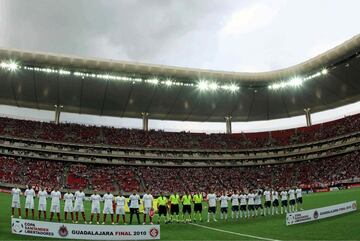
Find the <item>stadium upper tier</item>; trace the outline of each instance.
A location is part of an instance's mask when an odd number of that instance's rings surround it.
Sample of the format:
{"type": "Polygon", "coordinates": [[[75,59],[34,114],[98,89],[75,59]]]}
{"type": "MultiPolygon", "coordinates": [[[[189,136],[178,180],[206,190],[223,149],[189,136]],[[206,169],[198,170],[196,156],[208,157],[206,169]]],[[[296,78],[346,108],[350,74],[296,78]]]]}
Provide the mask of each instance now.
{"type": "Polygon", "coordinates": [[[172,149],[205,150],[213,151],[220,150],[241,150],[259,148],[267,149],[275,147],[279,147],[313,142],[341,136],[347,134],[355,133],[360,131],[360,114],[349,116],[338,120],[312,126],[278,131],[251,133],[225,134],[212,134],[180,132],[148,131],[133,129],[119,129],[108,127],[87,126],[76,124],[60,124],[58,125],[51,123],[5,118],[0,118],[0,136],[4,136],[26,138],[36,140],[45,140],[53,142],[92,144],[104,145],[140,149],[165,149],[169,151],[172,149]]]}
{"type": "Polygon", "coordinates": [[[107,116],[140,118],[141,113],[150,113],[149,118],[165,120],[198,121],[224,121],[224,116],[231,116],[233,121],[247,121],[283,118],[304,114],[304,108],[310,108],[312,113],[340,106],[360,100],[360,83],[358,79],[360,67],[360,34],[346,42],[318,56],[300,64],[280,70],[260,73],[240,73],[175,67],[97,59],[87,59],[78,57],[4,49],[0,50],[0,104],[49,110],[53,110],[55,105],[62,105],[65,112],[107,116]]]}

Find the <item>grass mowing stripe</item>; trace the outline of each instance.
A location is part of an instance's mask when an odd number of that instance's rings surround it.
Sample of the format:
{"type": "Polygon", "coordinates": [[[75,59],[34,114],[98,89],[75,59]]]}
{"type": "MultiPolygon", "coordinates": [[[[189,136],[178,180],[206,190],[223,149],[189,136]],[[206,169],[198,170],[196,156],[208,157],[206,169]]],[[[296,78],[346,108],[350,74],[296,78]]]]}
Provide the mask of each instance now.
{"type": "Polygon", "coordinates": [[[235,235],[240,236],[251,238],[263,240],[274,241],[280,241],[276,239],[273,239],[257,236],[246,234],[239,233],[225,230],[209,227],[197,224],[192,223],[189,225],[191,225],[208,229],[220,232],[227,233],[235,235]]]}

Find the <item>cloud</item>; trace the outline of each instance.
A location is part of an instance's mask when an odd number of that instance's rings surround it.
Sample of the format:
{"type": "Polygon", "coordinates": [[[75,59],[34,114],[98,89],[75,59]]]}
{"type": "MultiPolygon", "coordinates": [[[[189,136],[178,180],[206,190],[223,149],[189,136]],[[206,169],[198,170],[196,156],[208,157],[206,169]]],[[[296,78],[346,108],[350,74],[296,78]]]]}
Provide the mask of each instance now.
{"type": "Polygon", "coordinates": [[[253,3],[240,9],[240,10],[234,13],[226,23],[222,30],[222,34],[231,35],[243,34],[248,33],[253,31],[257,31],[260,29],[270,25],[274,19],[278,14],[283,5],[283,1],[277,1],[273,2],[265,1],[259,1],[261,2],[254,1],[253,3]]]}
{"type": "MultiPolygon", "coordinates": [[[[127,0],[117,1],[112,0],[102,1],[87,0],[69,1],[39,0],[28,1],[16,0],[3,0],[7,7],[1,8],[9,14],[4,17],[9,27],[0,35],[0,46],[40,51],[53,52],[86,56],[159,63],[176,64],[176,59],[179,48],[197,45],[201,47],[199,33],[209,34],[227,11],[231,11],[231,6],[234,1],[226,1],[227,4],[214,0],[196,0],[178,1],[174,0],[134,1],[127,0]],[[169,52],[175,54],[169,57],[169,52]],[[209,31],[203,31],[206,27],[209,31]]],[[[209,53],[205,49],[202,53],[209,53]]],[[[187,50],[192,51],[192,46],[187,50]]],[[[187,52],[188,57],[192,52],[187,52]]]]}

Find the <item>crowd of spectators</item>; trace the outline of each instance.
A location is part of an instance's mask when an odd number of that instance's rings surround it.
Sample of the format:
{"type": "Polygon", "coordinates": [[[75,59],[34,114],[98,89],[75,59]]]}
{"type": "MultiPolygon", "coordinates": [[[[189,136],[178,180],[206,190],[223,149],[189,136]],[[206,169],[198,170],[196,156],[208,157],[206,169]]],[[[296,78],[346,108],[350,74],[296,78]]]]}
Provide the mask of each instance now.
{"type": "Polygon", "coordinates": [[[0,156],[0,182],[6,183],[27,185],[25,184],[34,184],[45,187],[55,187],[64,188],[61,184],[63,180],[63,172],[64,164],[60,162],[47,161],[37,160],[31,160],[24,158],[9,158],[0,156]]]}
{"type": "Polygon", "coordinates": [[[103,165],[83,164],[71,163],[55,161],[36,160],[25,158],[16,158],[0,156],[0,182],[7,183],[25,185],[30,184],[35,186],[39,186],[47,188],[52,188],[57,187],[63,189],[78,189],[80,188],[93,190],[96,189],[106,191],[108,188],[113,191],[116,190],[123,190],[127,192],[134,190],[140,191],[140,183],[132,167],[103,165]]]}
{"type": "Polygon", "coordinates": [[[175,190],[179,191],[190,190],[191,192],[200,191],[206,192],[210,190],[220,191],[225,190],[233,190],[252,189],[262,187],[273,187],[279,189],[294,186],[301,186],[314,187],[327,186],[345,180],[360,177],[360,152],[353,153],[319,160],[285,164],[238,167],[220,167],[198,168],[190,168],[140,167],[139,172],[148,186],[156,192],[163,191],[169,192],[175,190]]]}
{"type": "Polygon", "coordinates": [[[138,178],[137,178],[133,168],[125,166],[111,165],[104,166],[104,165],[75,164],[72,164],[69,166],[67,178],[66,187],[70,189],[78,189],[81,187],[84,189],[94,189],[106,191],[107,187],[108,188],[113,191],[116,190],[123,190],[126,192],[130,192],[134,190],[140,191],[140,183],[138,178]]]}
{"type": "Polygon", "coordinates": [[[360,114],[349,116],[338,120],[308,127],[299,128],[277,131],[254,133],[220,134],[211,134],[182,132],[146,131],[134,129],[88,126],[76,124],[61,124],[57,125],[50,123],[4,118],[0,118],[0,135],[65,142],[69,142],[93,144],[103,144],[120,146],[125,147],[138,147],[192,149],[234,149],[255,148],[280,146],[310,142],[329,138],[358,131],[360,131],[360,114]]]}
{"type": "Polygon", "coordinates": [[[207,192],[211,190],[216,191],[228,190],[229,191],[236,190],[271,187],[279,189],[293,186],[324,187],[355,178],[360,178],[360,151],[318,160],[282,164],[236,167],[163,167],[106,165],[94,164],[80,164],[63,162],[4,157],[0,157],[0,182],[25,185],[29,184],[47,187],[57,187],[75,189],[83,188],[90,190],[97,189],[103,191],[108,189],[112,191],[123,190],[127,192],[134,190],[143,191],[149,187],[155,195],[164,190],[165,193],[175,191],[182,192],[186,190],[193,192],[198,191],[207,192]]]}

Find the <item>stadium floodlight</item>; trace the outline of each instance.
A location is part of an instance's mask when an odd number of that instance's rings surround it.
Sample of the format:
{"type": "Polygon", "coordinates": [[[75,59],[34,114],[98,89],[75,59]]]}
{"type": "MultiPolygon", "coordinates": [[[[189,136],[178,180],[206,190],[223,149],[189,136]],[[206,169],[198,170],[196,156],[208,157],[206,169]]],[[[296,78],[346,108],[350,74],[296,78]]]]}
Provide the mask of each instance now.
{"type": "Polygon", "coordinates": [[[240,88],[240,87],[232,83],[233,84],[226,85],[222,85],[221,88],[225,90],[230,91],[232,93],[233,93],[239,90],[240,88]]]}
{"type": "Polygon", "coordinates": [[[164,82],[166,86],[170,87],[173,83],[170,79],[168,79],[164,82]]]}
{"type": "Polygon", "coordinates": [[[197,88],[201,91],[206,91],[209,87],[208,82],[204,80],[200,80],[197,84],[197,88]]]}
{"type": "Polygon", "coordinates": [[[219,87],[220,86],[216,83],[210,83],[209,85],[209,89],[213,91],[216,91],[219,87]]]}
{"type": "Polygon", "coordinates": [[[20,67],[16,62],[12,61],[6,62],[4,61],[0,63],[0,67],[4,69],[6,69],[10,71],[14,71],[18,69],[20,67]]]}
{"type": "Polygon", "coordinates": [[[302,77],[297,76],[289,80],[276,83],[274,83],[268,86],[269,89],[276,90],[285,88],[290,87],[297,87],[301,86],[304,82],[318,77],[322,75],[326,75],[328,73],[328,69],[325,68],[313,74],[302,77]]]}
{"type": "Polygon", "coordinates": [[[298,87],[302,85],[303,81],[303,79],[299,77],[295,77],[291,79],[288,83],[288,85],[290,85],[292,87],[298,87]]]}
{"type": "Polygon", "coordinates": [[[146,82],[147,82],[154,85],[158,85],[159,84],[159,80],[157,78],[153,78],[151,79],[147,79],[146,82]]]}
{"type": "Polygon", "coordinates": [[[66,70],[60,69],[59,72],[60,75],[70,75],[71,73],[71,72],[66,70]]]}
{"type": "Polygon", "coordinates": [[[238,86],[234,84],[230,84],[229,87],[230,92],[235,92],[239,90],[239,86],[238,86]]]}

